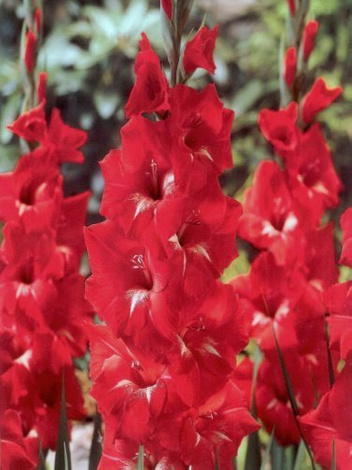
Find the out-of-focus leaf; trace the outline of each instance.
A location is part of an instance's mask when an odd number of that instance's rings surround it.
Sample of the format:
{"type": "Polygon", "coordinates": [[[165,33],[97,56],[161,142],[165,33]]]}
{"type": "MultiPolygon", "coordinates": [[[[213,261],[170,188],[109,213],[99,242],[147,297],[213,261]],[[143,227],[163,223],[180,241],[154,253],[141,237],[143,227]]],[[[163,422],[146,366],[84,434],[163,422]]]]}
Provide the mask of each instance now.
{"type": "Polygon", "coordinates": [[[45,455],[43,451],[41,443],[39,443],[39,452],[38,461],[37,470],[46,470],[46,466],[45,461],[46,460],[45,455]]]}
{"type": "Polygon", "coordinates": [[[19,157],[20,153],[18,146],[18,145],[14,144],[16,145],[5,145],[7,146],[0,145],[0,156],[1,154],[0,163],[0,172],[5,172],[13,170],[15,164],[19,157]]]}
{"type": "Polygon", "coordinates": [[[221,278],[224,283],[226,283],[238,275],[247,273],[249,269],[249,263],[246,254],[242,249],[240,252],[239,250],[239,256],[232,262],[228,268],[226,268],[221,278]]]}
{"type": "Polygon", "coordinates": [[[280,446],[277,442],[275,438],[274,437],[271,447],[271,460],[272,470],[282,470],[284,469],[285,461],[285,452],[284,448],[280,446]]]}
{"type": "Polygon", "coordinates": [[[294,464],[293,470],[301,470],[304,457],[306,453],[305,450],[305,445],[303,441],[304,440],[301,440],[299,445],[298,448],[294,464]]]}
{"type": "Polygon", "coordinates": [[[140,445],[139,448],[137,464],[137,470],[144,470],[144,446],[142,445],[140,445]]]}
{"type": "Polygon", "coordinates": [[[260,468],[260,470],[266,470],[269,463],[270,457],[271,452],[274,439],[274,437],[275,427],[274,427],[270,435],[270,438],[268,444],[266,445],[265,452],[263,456],[262,462],[260,468]]]}
{"type": "Polygon", "coordinates": [[[60,418],[58,434],[58,438],[56,448],[55,464],[54,469],[57,470],[72,470],[70,450],[69,443],[69,432],[66,409],[65,387],[64,372],[62,374],[62,392],[61,403],[60,418]]]}
{"type": "Polygon", "coordinates": [[[75,66],[84,52],[79,46],[70,42],[66,37],[64,29],[59,28],[49,36],[45,43],[41,48],[39,58],[40,64],[45,60],[49,69],[55,66],[66,67],[75,66]]]}
{"type": "Polygon", "coordinates": [[[337,470],[336,452],[336,444],[335,439],[333,439],[332,446],[332,455],[331,470],[337,470]]]}
{"type": "Polygon", "coordinates": [[[260,443],[259,436],[258,432],[254,432],[248,436],[248,443],[245,462],[244,470],[250,470],[257,469],[261,468],[261,458],[260,443]]]}
{"type": "Polygon", "coordinates": [[[98,466],[102,454],[101,435],[101,429],[102,421],[101,416],[98,412],[94,417],[94,428],[89,458],[89,470],[96,470],[98,466]]]}
{"type": "Polygon", "coordinates": [[[219,450],[218,448],[216,452],[215,463],[215,470],[220,470],[220,461],[219,454],[219,450]]]}
{"type": "Polygon", "coordinates": [[[232,103],[232,106],[235,111],[237,117],[243,114],[250,109],[253,105],[263,94],[265,88],[262,81],[254,79],[250,81],[242,88],[237,92],[235,97],[232,103]]]}
{"type": "Polygon", "coordinates": [[[104,90],[97,90],[94,96],[94,103],[100,116],[104,119],[110,118],[114,113],[116,109],[120,102],[120,96],[117,94],[112,92],[110,93],[104,90]]]}
{"type": "Polygon", "coordinates": [[[15,120],[17,115],[20,108],[21,100],[21,94],[14,93],[8,98],[3,106],[1,106],[0,117],[0,140],[2,144],[6,144],[12,139],[13,133],[7,129],[7,126],[15,120]]]}

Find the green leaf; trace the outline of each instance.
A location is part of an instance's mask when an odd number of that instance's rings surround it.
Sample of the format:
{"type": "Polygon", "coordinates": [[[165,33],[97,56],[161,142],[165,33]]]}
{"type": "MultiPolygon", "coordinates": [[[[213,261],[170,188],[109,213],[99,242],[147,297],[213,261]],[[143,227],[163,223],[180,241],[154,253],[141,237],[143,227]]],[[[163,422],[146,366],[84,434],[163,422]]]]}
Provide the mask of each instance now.
{"type": "Polygon", "coordinates": [[[261,460],[260,443],[259,436],[258,432],[254,432],[248,436],[248,443],[245,461],[244,470],[250,470],[257,469],[261,468],[261,460]]]}
{"type": "Polygon", "coordinates": [[[274,427],[270,435],[270,438],[265,450],[265,451],[260,468],[260,470],[266,470],[267,467],[269,463],[269,460],[273,444],[274,439],[275,427],[274,427]]]}
{"type": "Polygon", "coordinates": [[[69,444],[69,432],[66,409],[65,391],[64,370],[62,373],[62,391],[61,406],[59,427],[57,444],[56,447],[56,452],[54,470],[72,470],[70,451],[69,444]]]}
{"type": "Polygon", "coordinates": [[[335,439],[333,439],[332,448],[332,457],[331,470],[337,470],[336,453],[336,446],[335,439]]]}
{"type": "Polygon", "coordinates": [[[215,470],[220,470],[220,462],[219,453],[219,449],[218,447],[216,451],[215,464],[215,470]]]}
{"type": "Polygon", "coordinates": [[[105,119],[109,119],[114,113],[120,101],[120,97],[118,94],[101,89],[96,91],[94,95],[94,103],[101,118],[105,119]]]}
{"type": "Polygon", "coordinates": [[[89,458],[89,465],[88,470],[96,470],[98,466],[102,454],[101,435],[101,429],[102,421],[101,416],[98,412],[94,417],[94,428],[89,458]]]}
{"type": "Polygon", "coordinates": [[[38,461],[37,470],[46,470],[46,467],[45,463],[46,457],[43,451],[42,446],[40,441],[39,446],[39,452],[38,461]]]}
{"type": "Polygon", "coordinates": [[[298,449],[294,465],[293,470],[301,470],[302,466],[303,459],[305,455],[305,445],[303,441],[304,440],[301,440],[298,449]]]}
{"type": "Polygon", "coordinates": [[[275,438],[274,438],[272,443],[271,450],[271,456],[272,470],[282,470],[284,469],[285,461],[285,453],[284,448],[280,446],[277,442],[275,438]]]}
{"type": "Polygon", "coordinates": [[[140,445],[138,454],[137,469],[138,470],[144,470],[144,446],[142,445],[140,445]]]}
{"type": "Polygon", "coordinates": [[[329,376],[329,380],[330,388],[332,388],[334,384],[335,380],[334,370],[332,358],[330,349],[329,344],[330,340],[329,336],[328,325],[326,320],[324,317],[324,327],[326,344],[327,354],[328,366],[329,376]]]}

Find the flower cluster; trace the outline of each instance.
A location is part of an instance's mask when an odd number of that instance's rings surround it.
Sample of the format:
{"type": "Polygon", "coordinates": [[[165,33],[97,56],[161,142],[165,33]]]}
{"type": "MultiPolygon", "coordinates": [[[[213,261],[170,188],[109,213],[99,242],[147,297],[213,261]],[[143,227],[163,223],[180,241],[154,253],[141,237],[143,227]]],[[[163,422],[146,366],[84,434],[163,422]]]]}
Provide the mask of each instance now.
{"type": "MultiPolygon", "coordinates": [[[[351,313],[352,297],[352,281],[347,282],[333,284],[324,294],[324,299],[328,316],[330,339],[329,347],[332,355],[336,356],[340,361],[338,370],[331,370],[331,389],[322,398],[317,408],[300,418],[303,434],[312,448],[316,461],[327,468],[335,466],[336,470],[341,470],[352,467],[352,436],[350,424],[352,417],[352,405],[350,395],[352,383],[352,317],[351,313]]],[[[343,234],[343,247],[340,261],[352,268],[352,254],[351,245],[352,209],[350,208],[342,215],[341,222],[343,234]]]]}
{"type": "MultiPolygon", "coordinates": [[[[328,355],[325,313],[326,309],[325,294],[338,279],[338,271],[336,267],[332,224],[322,222],[326,209],[337,206],[342,185],[334,169],[330,151],[316,115],[331,104],[341,93],[341,88],[328,88],[323,79],[318,78],[307,93],[301,97],[301,90],[306,64],[314,45],[317,23],[308,21],[304,28],[297,28],[297,23],[306,17],[302,9],[307,8],[302,1],[299,10],[295,11],[295,2],[290,2],[290,10],[296,31],[303,31],[303,41],[298,37],[288,50],[284,61],[283,76],[291,101],[286,107],[277,111],[263,110],[259,116],[259,125],[263,135],[271,145],[278,159],[262,161],[256,170],[252,187],[247,190],[244,196],[244,213],[239,222],[239,235],[259,250],[249,274],[235,279],[232,284],[240,296],[240,306],[248,321],[251,337],[255,338],[264,354],[264,359],[260,367],[256,387],[256,403],[258,415],[270,433],[275,427],[275,437],[281,445],[297,444],[302,436],[302,430],[294,414],[304,415],[312,410],[325,393],[329,391],[329,364],[335,369],[339,358],[332,349],[328,355]],[[290,379],[297,409],[292,409],[278,350],[282,354],[286,372],[290,379]]],[[[250,363],[246,361],[242,366],[249,375],[250,363]]]]}
{"type": "MultiPolygon", "coordinates": [[[[82,163],[83,156],[79,149],[86,142],[86,134],[62,123],[59,110],[54,109],[48,123],[45,112],[45,92],[46,74],[39,76],[38,93],[31,98],[38,104],[22,114],[9,128],[22,139],[28,152],[19,159],[14,171],[0,175],[0,219],[3,224],[3,238],[0,250],[0,309],[2,321],[0,330],[1,368],[1,432],[5,468],[12,468],[35,469],[38,456],[38,443],[45,450],[55,448],[59,424],[61,400],[62,382],[64,376],[69,419],[79,419],[85,415],[80,387],[75,375],[72,359],[84,355],[87,348],[87,338],[82,329],[82,321],[89,315],[88,305],[84,299],[83,279],[79,272],[81,257],[84,250],[83,227],[85,221],[88,192],[68,197],[64,196],[60,163],[65,162],[82,163]]],[[[34,67],[33,38],[35,34],[30,31],[27,35],[25,61],[28,73],[32,73],[34,67]]],[[[41,16],[37,13],[35,17],[38,23],[41,16]]]]}
{"type": "MultiPolygon", "coordinates": [[[[106,184],[100,213],[108,219],[85,230],[92,276],[87,280],[86,295],[105,324],[91,327],[91,375],[93,382],[92,394],[96,399],[105,424],[103,456],[99,468],[136,468],[139,446],[143,444],[145,468],[213,469],[218,457],[222,469],[232,468],[232,459],[242,438],[257,429],[258,425],[249,413],[243,396],[233,380],[237,355],[247,344],[247,333],[237,307],[237,298],[231,286],[222,284],[219,279],[223,270],[236,256],[235,234],[242,207],[235,201],[223,195],[218,180],[218,175],[232,164],[230,140],[233,112],[224,108],[212,84],[199,92],[181,83],[171,88],[147,37],[143,35],[135,65],[136,81],[126,107],[128,122],[121,130],[122,148],[110,152],[101,164],[106,184]]],[[[214,71],[212,55],[216,32],[203,27],[184,49],[183,66],[187,76],[199,67],[214,71]]],[[[167,17],[171,19],[173,14],[171,3],[165,2],[167,17]]]]}

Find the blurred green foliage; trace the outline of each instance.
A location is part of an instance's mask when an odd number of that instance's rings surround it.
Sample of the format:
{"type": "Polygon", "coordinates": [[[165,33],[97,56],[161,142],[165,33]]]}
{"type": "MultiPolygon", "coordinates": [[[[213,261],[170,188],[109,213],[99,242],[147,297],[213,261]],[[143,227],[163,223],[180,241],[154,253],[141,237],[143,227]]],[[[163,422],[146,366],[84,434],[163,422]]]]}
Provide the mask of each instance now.
{"type": "MultiPolygon", "coordinates": [[[[103,183],[97,163],[110,149],[119,145],[119,129],[125,123],[123,108],[133,83],[133,62],[138,49],[138,42],[142,30],[146,32],[167,69],[161,34],[157,0],[63,0],[44,0],[44,43],[40,52],[39,67],[49,72],[49,107],[58,106],[69,124],[85,129],[89,134],[89,142],[85,148],[86,162],[82,169],[71,165],[65,168],[68,193],[74,193],[92,186],[94,196],[90,206],[92,220],[96,220],[103,183]]],[[[220,21],[220,30],[216,53],[217,72],[214,78],[224,102],[236,111],[233,140],[235,169],[224,175],[221,179],[226,192],[241,198],[244,189],[249,183],[254,169],[260,160],[271,156],[271,150],[257,129],[258,111],[264,107],[277,108],[279,104],[278,79],[280,42],[285,35],[287,6],[285,0],[236,0],[236,8],[231,8],[231,2],[197,0],[189,28],[197,29],[206,12],[206,22],[211,26],[220,21]]],[[[346,187],[343,207],[352,203],[352,168],[350,154],[352,131],[352,57],[352,6],[350,0],[312,0],[310,17],[315,17],[321,22],[315,50],[311,56],[309,86],[317,76],[324,76],[330,85],[342,84],[345,90],[344,97],[321,116],[339,173],[346,187]]],[[[18,144],[6,127],[18,115],[22,98],[21,80],[18,59],[19,41],[23,12],[20,0],[3,0],[0,7],[1,28],[0,33],[0,153],[0,172],[12,168],[19,154],[18,144]]],[[[199,72],[193,80],[193,86],[201,86],[211,78],[199,72]]]]}

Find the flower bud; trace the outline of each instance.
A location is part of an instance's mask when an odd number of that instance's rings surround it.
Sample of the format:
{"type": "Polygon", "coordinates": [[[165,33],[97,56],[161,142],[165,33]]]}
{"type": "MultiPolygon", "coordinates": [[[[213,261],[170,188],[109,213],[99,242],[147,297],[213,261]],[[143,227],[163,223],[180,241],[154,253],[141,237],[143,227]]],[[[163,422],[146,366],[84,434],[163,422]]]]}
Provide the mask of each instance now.
{"type": "Polygon", "coordinates": [[[291,15],[294,16],[295,14],[296,9],[295,8],[295,0],[287,0],[288,5],[290,10],[291,15]]]}
{"type": "Polygon", "coordinates": [[[290,89],[293,85],[295,80],[296,74],[296,68],[297,60],[296,49],[295,47],[291,47],[286,51],[284,70],[284,77],[285,81],[290,89]]]}
{"type": "Polygon", "coordinates": [[[303,43],[303,55],[304,61],[308,61],[309,58],[314,47],[315,38],[318,30],[318,26],[319,26],[318,22],[314,20],[309,20],[305,27],[303,43]]]}
{"type": "Polygon", "coordinates": [[[33,31],[29,30],[26,38],[26,42],[24,56],[24,62],[27,70],[30,75],[33,71],[35,64],[35,53],[36,41],[36,37],[33,31]]]}
{"type": "Polygon", "coordinates": [[[173,4],[172,0],[161,0],[161,7],[165,13],[171,23],[172,20],[173,12],[173,4]]]}
{"type": "Polygon", "coordinates": [[[40,103],[45,100],[46,100],[46,95],[47,77],[47,73],[43,72],[41,72],[39,76],[38,84],[37,89],[38,103],[40,103]]]}
{"type": "Polygon", "coordinates": [[[42,12],[40,8],[37,8],[35,11],[34,17],[36,29],[37,34],[39,34],[41,30],[42,26],[42,12]]]}

